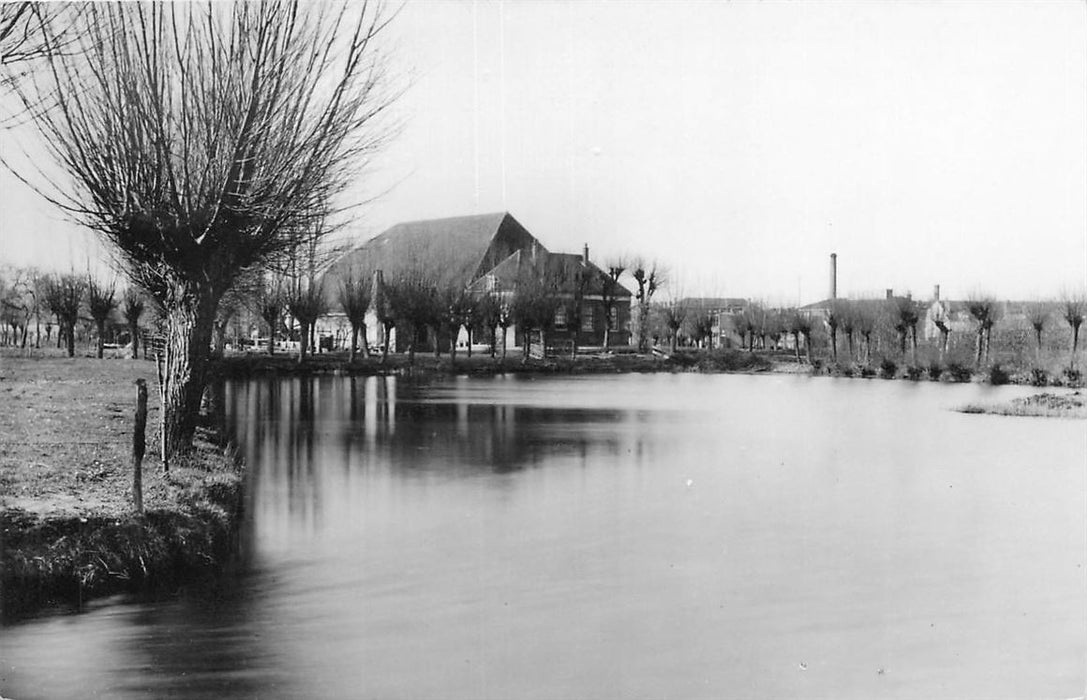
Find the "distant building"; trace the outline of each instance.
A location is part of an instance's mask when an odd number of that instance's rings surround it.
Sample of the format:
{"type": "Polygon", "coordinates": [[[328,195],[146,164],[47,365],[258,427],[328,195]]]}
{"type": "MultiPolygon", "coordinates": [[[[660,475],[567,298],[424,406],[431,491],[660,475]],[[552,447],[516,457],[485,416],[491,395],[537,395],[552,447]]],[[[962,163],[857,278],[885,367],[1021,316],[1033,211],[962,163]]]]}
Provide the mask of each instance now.
{"type": "MultiPolygon", "coordinates": [[[[346,274],[374,274],[374,300],[381,304],[382,287],[407,268],[423,273],[438,288],[458,287],[477,295],[492,294],[507,302],[511,299],[517,281],[527,274],[548,274],[564,282],[560,294],[565,302],[557,313],[548,340],[554,343],[576,341],[578,345],[602,345],[607,327],[612,345],[628,345],[631,292],[621,285],[612,285],[606,274],[588,259],[588,245],[581,255],[551,253],[508,212],[400,223],[342,257],[325,276],[326,292],[334,296],[346,274]],[[604,290],[609,289],[616,299],[609,314],[605,315],[604,290]]],[[[417,348],[447,347],[452,341],[462,345],[468,341],[464,329],[457,339],[422,336],[415,339],[417,348]]],[[[367,322],[367,339],[373,346],[383,343],[383,330],[372,307],[367,322]]],[[[513,326],[507,338],[509,348],[522,345],[522,333],[513,326]]],[[[393,330],[389,346],[402,351],[408,344],[406,338],[398,338],[393,330]]],[[[331,313],[326,325],[340,324],[331,313]]],[[[477,331],[473,336],[483,340],[483,333],[477,331]]]]}

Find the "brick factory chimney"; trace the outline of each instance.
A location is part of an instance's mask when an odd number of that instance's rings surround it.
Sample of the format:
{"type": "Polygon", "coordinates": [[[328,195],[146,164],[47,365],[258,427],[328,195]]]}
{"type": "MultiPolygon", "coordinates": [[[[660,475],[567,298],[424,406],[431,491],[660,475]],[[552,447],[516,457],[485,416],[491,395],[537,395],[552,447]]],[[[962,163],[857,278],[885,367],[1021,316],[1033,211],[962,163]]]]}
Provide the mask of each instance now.
{"type": "Polygon", "coordinates": [[[940,284],[935,284],[933,290],[933,301],[940,301],[940,284]]]}
{"type": "Polygon", "coordinates": [[[836,253],[830,253],[830,283],[829,298],[833,300],[837,298],[836,291],[836,278],[837,272],[836,261],[837,257],[836,253]]]}
{"type": "Polygon", "coordinates": [[[588,265],[589,259],[589,247],[587,243],[585,243],[583,248],[582,265],[588,265]]]}
{"type": "Polygon", "coordinates": [[[886,299],[892,299],[893,297],[893,289],[891,288],[887,288],[886,291],[886,299]]]}

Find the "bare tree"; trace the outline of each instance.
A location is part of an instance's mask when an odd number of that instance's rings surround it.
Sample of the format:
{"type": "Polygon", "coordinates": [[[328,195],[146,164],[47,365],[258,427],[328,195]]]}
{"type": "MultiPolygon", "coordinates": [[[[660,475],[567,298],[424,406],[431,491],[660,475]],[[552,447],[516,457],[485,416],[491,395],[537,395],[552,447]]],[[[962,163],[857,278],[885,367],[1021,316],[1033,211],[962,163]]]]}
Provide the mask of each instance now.
{"type": "Polygon", "coordinates": [[[554,326],[556,314],[563,305],[559,281],[547,273],[546,266],[534,267],[523,272],[517,281],[516,288],[510,304],[510,315],[521,329],[523,337],[523,362],[527,362],[530,352],[532,333],[537,332],[542,350],[546,356],[547,340],[547,332],[554,326]]]}
{"type": "Polygon", "coordinates": [[[690,320],[694,338],[708,350],[713,350],[713,331],[715,323],[713,314],[709,311],[705,309],[698,309],[690,320]]]}
{"type": "Polygon", "coordinates": [[[87,287],[87,303],[90,314],[95,324],[97,336],[96,347],[96,355],[99,360],[103,358],[106,324],[113,310],[117,308],[118,302],[115,296],[115,284],[111,282],[101,282],[88,275],[87,287]]]}
{"type": "MultiPolygon", "coordinates": [[[[848,315],[848,305],[846,301],[836,299],[831,302],[825,321],[828,332],[828,337],[831,353],[832,362],[838,363],[837,340],[838,329],[842,327],[848,315]]],[[[852,349],[852,343],[850,338],[850,352],[852,349]]]]}
{"type": "Polygon", "coordinates": [[[497,335],[502,313],[502,304],[498,295],[493,292],[487,292],[477,298],[475,304],[475,317],[480,326],[488,330],[491,340],[491,346],[490,355],[492,359],[496,357],[498,341],[497,335]]]}
{"type": "MultiPolygon", "coordinates": [[[[286,295],[286,308],[291,315],[300,325],[300,340],[298,356],[298,363],[304,363],[307,354],[307,350],[311,345],[311,332],[320,316],[327,312],[327,304],[323,287],[321,281],[315,273],[296,276],[289,285],[286,295]]],[[[312,350],[316,352],[317,348],[313,346],[312,350]]]]}
{"type": "Polygon", "coordinates": [[[648,349],[648,333],[650,304],[654,295],[664,285],[664,273],[655,260],[649,263],[639,257],[629,263],[628,269],[636,284],[635,299],[637,303],[638,336],[637,341],[638,351],[645,353],[648,349]]]}
{"type": "Polygon", "coordinates": [[[362,337],[363,357],[369,357],[368,342],[366,335],[366,315],[371,303],[372,281],[364,274],[356,278],[354,271],[348,271],[343,280],[339,292],[339,302],[351,327],[351,334],[349,356],[349,362],[354,362],[357,354],[360,333],[362,337]]]}
{"type": "Polygon", "coordinates": [[[86,5],[75,30],[79,52],[48,52],[46,68],[18,87],[49,152],[68,177],[64,184],[28,167],[23,175],[38,191],[102,237],[129,278],[150,293],[166,310],[167,334],[163,397],[168,453],[190,449],[206,378],[213,326],[219,302],[239,275],[290,253],[311,234],[313,220],[324,215],[391,131],[374,126],[391,100],[375,39],[387,22],[371,3],[326,4],[274,0],[260,3],[103,3],[86,5]]]}
{"type": "Polygon", "coordinates": [[[44,301],[46,306],[57,318],[60,331],[66,336],[68,357],[74,357],[75,327],[79,319],[79,312],[86,289],[86,281],[81,277],[71,273],[51,276],[45,287],[46,291],[44,301]]]}
{"type": "Polygon", "coordinates": [[[146,303],[143,295],[138,288],[130,286],[125,291],[121,303],[121,311],[127,323],[131,340],[131,359],[138,359],[139,341],[139,320],[145,309],[146,303]]]}
{"type": "Polygon", "coordinates": [[[988,359],[989,345],[991,338],[991,331],[997,319],[997,303],[992,297],[981,295],[975,295],[967,300],[967,309],[977,324],[976,333],[976,344],[975,365],[980,367],[983,361],[988,359]]]}
{"type": "Polygon", "coordinates": [[[676,299],[669,301],[661,306],[660,310],[661,318],[666,329],[670,343],[671,352],[674,354],[677,349],[680,330],[685,325],[689,310],[686,304],[680,299],[676,299]]]}
{"type": "Polygon", "coordinates": [[[1070,362],[1069,367],[1074,371],[1076,364],[1076,356],[1079,332],[1087,312],[1087,294],[1066,295],[1062,303],[1062,316],[1069,325],[1072,333],[1070,362]]]}
{"type": "Polygon", "coordinates": [[[895,297],[887,301],[887,312],[889,321],[898,334],[900,353],[905,357],[907,340],[911,340],[912,354],[912,364],[916,367],[918,360],[917,351],[918,347],[917,334],[917,326],[920,317],[917,304],[910,297],[895,297]]]}
{"type": "Polygon", "coordinates": [[[1026,317],[1031,327],[1035,334],[1036,342],[1036,361],[1041,362],[1043,347],[1043,334],[1052,312],[1051,308],[1048,304],[1042,303],[1032,303],[1027,306],[1026,311],[1026,317]]]}
{"type": "Polygon", "coordinates": [[[267,354],[271,355],[275,352],[276,333],[286,305],[286,284],[283,276],[275,272],[266,272],[259,275],[256,280],[249,301],[251,310],[263,320],[268,329],[269,341],[267,354]]]}
{"type": "Polygon", "coordinates": [[[860,335],[864,342],[864,362],[865,366],[870,366],[872,357],[872,336],[878,324],[878,318],[876,309],[869,305],[862,303],[856,303],[853,308],[856,330],[860,335]]]}
{"type": "Polygon", "coordinates": [[[619,281],[626,270],[627,265],[622,257],[614,257],[605,263],[605,278],[602,282],[601,297],[604,316],[604,327],[603,346],[606,352],[610,348],[613,315],[617,315],[618,294],[623,290],[619,281]]]}

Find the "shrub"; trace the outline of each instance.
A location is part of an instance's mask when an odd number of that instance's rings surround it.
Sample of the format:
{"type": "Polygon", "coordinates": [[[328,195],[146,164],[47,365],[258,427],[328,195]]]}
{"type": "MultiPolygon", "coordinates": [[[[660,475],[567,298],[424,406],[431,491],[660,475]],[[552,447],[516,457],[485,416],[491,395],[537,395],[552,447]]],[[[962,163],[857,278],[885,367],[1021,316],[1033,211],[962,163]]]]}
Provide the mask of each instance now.
{"type": "Polygon", "coordinates": [[[1049,379],[1047,372],[1043,369],[1035,367],[1031,369],[1030,378],[1030,385],[1037,387],[1043,387],[1048,385],[1049,379]]]}
{"type": "Polygon", "coordinates": [[[1002,369],[999,364],[995,364],[990,368],[989,375],[989,382],[993,385],[1003,385],[1009,383],[1010,379],[1010,376],[1006,370],[1002,369]]]}
{"type": "Polygon", "coordinates": [[[921,367],[915,366],[908,366],[906,369],[906,375],[909,380],[916,381],[920,379],[924,371],[921,367]]]}
{"type": "Polygon", "coordinates": [[[970,368],[955,362],[951,362],[947,368],[947,373],[953,382],[969,382],[972,378],[972,372],[970,368]]]}
{"type": "Polygon", "coordinates": [[[942,367],[937,363],[933,363],[928,366],[927,370],[928,376],[931,381],[939,381],[943,371],[942,367]]]}
{"type": "Polygon", "coordinates": [[[837,368],[838,374],[845,377],[853,377],[855,372],[853,367],[849,365],[845,365],[839,364],[837,368]]]}
{"type": "Polygon", "coordinates": [[[866,378],[870,378],[876,376],[876,372],[872,367],[864,366],[860,368],[861,377],[866,378]]]}
{"type": "Polygon", "coordinates": [[[1071,385],[1079,383],[1082,377],[1081,371],[1070,367],[1064,370],[1063,374],[1066,379],[1068,384],[1071,385]]]}
{"type": "Polygon", "coordinates": [[[888,358],[884,358],[880,364],[880,373],[883,378],[888,379],[892,379],[895,377],[897,369],[897,364],[892,360],[888,358]]]}

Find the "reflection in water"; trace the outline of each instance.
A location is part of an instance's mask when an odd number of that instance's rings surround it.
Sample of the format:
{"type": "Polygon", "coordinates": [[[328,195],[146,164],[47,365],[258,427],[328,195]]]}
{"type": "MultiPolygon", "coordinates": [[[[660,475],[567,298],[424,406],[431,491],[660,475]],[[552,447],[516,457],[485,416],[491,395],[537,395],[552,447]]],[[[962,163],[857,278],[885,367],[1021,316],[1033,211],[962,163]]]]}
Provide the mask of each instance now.
{"type": "Polygon", "coordinates": [[[259,535],[266,546],[277,537],[286,543],[314,533],[366,498],[365,492],[389,484],[390,470],[400,479],[412,479],[422,483],[466,479],[484,473],[504,474],[561,462],[600,468],[620,460],[627,465],[649,458],[652,452],[646,441],[647,412],[609,407],[555,409],[546,405],[493,401],[491,396],[446,400],[447,386],[411,383],[396,377],[264,379],[227,387],[228,414],[235,418],[247,463],[262,465],[252,472],[248,492],[250,510],[262,525],[259,535]]]}
{"type": "Polygon", "coordinates": [[[417,382],[391,377],[264,380],[227,385],[219,396],[249,468],[243,562],[215,591],[190,591],[176,599],[97,606],[86,614],[33,621],[0,630],[0,695],[19,698],[123,697],[629,698],[652,697],[1070,697],[1082,693],[1087,639],[1085,469],[1087,446],[1082,422],[971,416],[949,412],[950,405],[1012,397],[1025,389],[779,377],[649,375],[544,379],[505,377],[417,382]]]}

